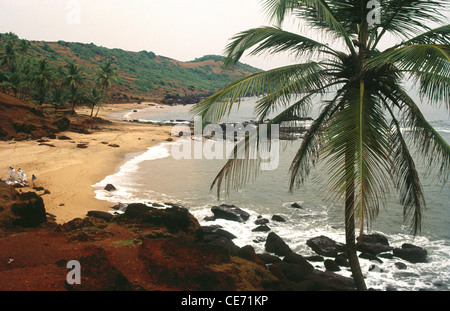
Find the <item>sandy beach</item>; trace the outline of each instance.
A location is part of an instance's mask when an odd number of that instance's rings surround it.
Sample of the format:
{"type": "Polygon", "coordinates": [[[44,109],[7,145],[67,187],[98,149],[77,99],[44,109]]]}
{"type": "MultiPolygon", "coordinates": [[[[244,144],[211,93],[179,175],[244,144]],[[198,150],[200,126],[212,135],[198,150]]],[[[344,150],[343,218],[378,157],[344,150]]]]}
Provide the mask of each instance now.
{"type": "MultiPolygon", "coordinates": [[[[99,210],[106,211],[111,210],[112,203],[95,199],[94,189],[92,186],[117,170],[119,165],[124,162],[126,154],[144,151],[148,148],[166,140],[170,135],[171,127],[123,121],[112,119],[111,115],[120,112],[126,112],[135,109],[141,109],[150,103],[138,103],[109,105],[101,110],[98,116],[111,121],[109,124],[100,124],[98,130],[91,130],[92,134],[81,134],[73,132],[62,132],[56,136],[65,135],[71,140],[49,139],[46,143],[54,146],[43,145],[35,140],[21,141],[0,141],[0,179],[7,179],[9,166],[13,167],[16,171],[20,168],[27,176],[31,185],[31,175],[37,176],[36,187],[42,187],[50,192],[45,194],[43,190],[37,192],[43,197],[47,213],[55,216],[58,223],[64,223],[78,217],[84,217],[89,210],[99,210]],[[77,144],[85,144],[88,148],[78,148],[77,144]]],[[[81,108],[76,112],[81,115],[90,115],[90,110],[81,108]]],[[[35,191],[30,187],[23,187],[22,192],[35,191]]]]}

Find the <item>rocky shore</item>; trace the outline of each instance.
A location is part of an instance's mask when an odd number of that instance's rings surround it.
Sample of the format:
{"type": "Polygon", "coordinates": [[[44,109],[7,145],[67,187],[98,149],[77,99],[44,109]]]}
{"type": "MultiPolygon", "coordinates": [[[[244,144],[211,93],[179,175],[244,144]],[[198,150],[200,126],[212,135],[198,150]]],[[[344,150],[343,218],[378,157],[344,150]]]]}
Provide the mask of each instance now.
{"type": "MultiPolygon", "coordinates": [[[[138,290],[229,291],[285,291],[301,290],[314,291],[355,291],[353,280],[335,273],[341,269],[348,269],[343,245],[323,236],[308,240],[308,246],[316,252],[317,256],[305,257],[292,251],[282,238],[272,232],[268,233],[265,243],[265,253],[256,253],[251,245],[240,247],[233,243],[234,235],[217,226],[201,226],[186,207],[170,203],[138,204],[122,204],[115,207],[119,212],[89,211],[84,218],[76,218],[63,224],[57,224],[46,210],[40,192],[21,193],[0,181],[0,290],[37,290],[76,291],[121,290],[134,291],[138,290]],[[66,278],[68,271],[67,262],[77,260],[82,267],[81,284],[68,284],[66,278]],[[324,261],[326,269],[322,271],[315,266],[316,261],[324,261]]],[[[386,238],[380,235],[367,235],[360,246],[361,256],[370,256],[371,260],[380,260],[385,256],[396,256],[412,263],[426,261],[426,250],[410,245],[405,245],[401,248],[392,248],[386,238]]],[[[224,218],[230,221],[246,222],[247,213],[236,206],[222,205],[211,208],[215,218],[224,218]]],[[[266,221],[259,219],[259,226],[267,225],[266,221]]]]}

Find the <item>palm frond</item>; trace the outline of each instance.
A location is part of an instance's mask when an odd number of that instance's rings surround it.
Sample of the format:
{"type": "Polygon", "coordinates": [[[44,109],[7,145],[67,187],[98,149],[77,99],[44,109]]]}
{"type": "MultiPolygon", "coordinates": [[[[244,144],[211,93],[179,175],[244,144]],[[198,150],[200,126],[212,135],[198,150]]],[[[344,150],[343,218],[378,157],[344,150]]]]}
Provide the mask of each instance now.
{"type": "Polygon", "coordinates": [[[252,29],[242,32],[234,36],[226,48],[226,54],[228,55],[225,61],[225,67],[236,64],[245,52],[251,50],[249,55],[258,55],[264,52],[271,54],[288,51],[296,57],[305,56],[310,56],[321,49],[325,49],[334,52],[333,50],[326,45],[301,35],[283,30],[277,27],[270,27],[266,26],[252,29]]]}
{"type": "Polygon", "coordinates": [[[382,19],[381,25],[377,26],[381,30],[372,48],[375,48],[380,41],[384,36],[386,32],[402,38],[407,38],[418,33],[422,33],[431,29],[426,25],[432,22],[439,23],[446,17],[442,14],[449,5],[444,1],[414,0],[379,0],[381,10],[380,15],[382,19]]]}
{"type": "Polygon", "coordinates": [[[392,119],[391,124],[392,132],[392,145],[394,149],[392,155],[392,168],[395,188],[396,187],[400,195],[400,202],[403,206],[403,213],[404,221],[407,222],[411,217],[411,232],[415,235],[420,232],[422,220],[422,211],[426,208],[426,204],[423,190],[417,169],[413,158],[410,153],[409,149],[403,135],[399,122],[387,102],[385,102],[385,106],[392,119]]]}
{"type": "Polygon", "coordinates": [[[352,37],[335,12],[331,2],[323,0],[265,0],[265,6],[267,13],[281,25],[284,19],[287,14],[294,14],[306,21],[312,27],[316,29],[329,32],[333,34],[335,38],[339,38],[343,40],[352,55],[357,55],[352,42],[352,37]]]}
{"type": "Polygon", "coordinates": [[[289,91],[284,94],[297,94],[299,93],[313,91],[321,87],[321,81],[325,78],[325,74],[320,64],[313,62],[309,63],[292,65],[254,74],[235,81],[221,91],[211,96],[197,104],[190,110],[192,114],[202,116],[204,122],[217,122],[230,112],[233,107],[244,97],[259,96],[268,96],[279,91],[281,89],[288,87],[289,91]]]}

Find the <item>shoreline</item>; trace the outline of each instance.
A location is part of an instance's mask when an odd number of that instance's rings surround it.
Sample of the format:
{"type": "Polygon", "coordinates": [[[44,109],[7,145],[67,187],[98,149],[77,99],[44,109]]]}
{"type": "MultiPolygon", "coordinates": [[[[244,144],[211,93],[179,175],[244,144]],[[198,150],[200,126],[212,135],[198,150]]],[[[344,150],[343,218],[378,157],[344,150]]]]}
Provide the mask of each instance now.
{"type": "MultiPolygon", "coordinates": [[[[32,174],[37,175],[36,186],[44,188],[48,193],[41,191],[36,191],[30,187],[21,188],[22,192],[32,191],[37,192],[43,198],[47,213],[54,216],[57,223],[64,223],[74,219],[85,217],[88,211],[94,210],[107,211],[111,210],[111,202],[97,199],[93,186],[108,176],[115,173],[120,165],[124,163],[127,154],[141,152],[164,141],[170,137],[170,126],[164,126],[124,121],[113,117],[112,114],[125,113],[130,110],[143,108],[145,104],[130,103],[132,104],[111,104],[100,111],[98,116],[111,122],[107,124],[99,124],[99,129],[91,130],[89,134],[82,134],[68,131],[59,133],[56,137],[65,136],[71,138],[66,140],[44,138],[49,145],[44,145],[34,140],[22,141],[18,142],[14,141],[0,142],[0,178],[7,179],[9,166],[14,167],[16,171],[20,168],[26,173],[30,183],[32,174]],[[84,145],[88,148],[79,148],[78,145],[84,145]]],[[[79,108],[77,114],[89,116],[91,112],[86,108],[79,108]]]]}

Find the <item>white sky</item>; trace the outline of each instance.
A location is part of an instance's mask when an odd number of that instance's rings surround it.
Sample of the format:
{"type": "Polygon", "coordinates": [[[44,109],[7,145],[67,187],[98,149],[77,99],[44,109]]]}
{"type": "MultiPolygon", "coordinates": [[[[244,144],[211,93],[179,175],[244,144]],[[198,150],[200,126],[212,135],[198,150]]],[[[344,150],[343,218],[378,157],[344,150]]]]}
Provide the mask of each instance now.
{"type": "MultiPolygon", "coordinates": [[[[270,24],[263,11],[261,0],[96,0],[0,0],[0,33],[13,32],[21,38],[31,40],[57,41],[61,40],[73,42],[91,43],[110,48],[119,48],[130,51],[146,50],[164,56],[183,61],[189,61],[207,54],[221,55],[232,36],[244,30],[270,24]]],[[[268,69],[287,64],[292,61],[287,55],[282,57],[244,57],[241,61],[262,69],[268,69]]]]}

